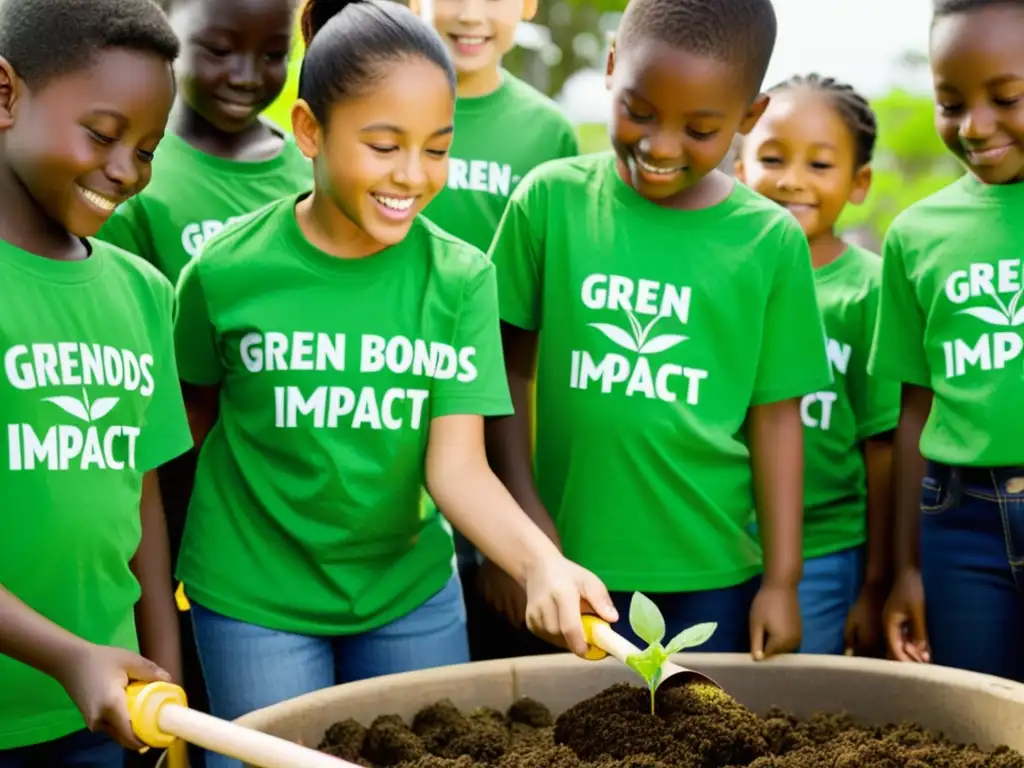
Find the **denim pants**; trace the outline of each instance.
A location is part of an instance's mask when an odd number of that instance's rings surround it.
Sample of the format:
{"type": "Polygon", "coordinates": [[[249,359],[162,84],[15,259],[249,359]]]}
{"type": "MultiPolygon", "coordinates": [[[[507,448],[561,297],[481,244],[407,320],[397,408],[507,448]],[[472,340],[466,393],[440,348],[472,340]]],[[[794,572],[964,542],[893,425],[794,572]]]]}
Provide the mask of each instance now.
{"type": "Polygon", "coordinates": [[[802,625],[801,653],[822,654],[842,654],[845,650],[844,636],[846,620],[859,595],[863,579],[865,554],[863,545],[804,560],[803,575],[798,588],[802,625]]]}
{"type": "Polygon", "coordinates": [[[0,768],[124,768],[126,752],[121,746],[105,733],[93,733],[87,730],[81,730],[64,737],[40,744],[9,750],[0,750],[0,768]]]}
{"type": "MultiPolygon", "coordinates": [[[[715,622],[719,625],[708,642],[698,648],[690,649],[694,652],[728,652],[745,653],[750,651],[749,615],[752,603],[760,586],[761,578],[757,577],[737,586],[719,589],[684,593],[643,593],[657,605],[665,620],[666,628],[665,643],[681,631],[693,625],[708,622],[715,622]]],[[[611,596],[620,618],[613,628],[631,642],[642,648],[647,644],[635,635],[629,625],[629,610],[633,592],[612,592],[611,596]]]]}
{"type": "MultiPolygon", "coordinates": [[[[469,655],[461,583],[455,575],[443,589],[411,613],[377,629],[354,636],[315,637],[272,630],[228,618],[192,603],[191,615],[213,715],[230,721],[250,712],[298,696],[340,684],[387,674],[469,662],[469,655]]],[[[240,762],[208,753],[206,759],[207,768],[241,768],[240,762]]]]}
{"type": "Polygon", "coordinates": [[[1024,682],[1024,468],[994,469],[955,468],[929,462],[922,484],[920,527],[921,567],[926,603],[926,621],[933,663],[989,674],[1024,682]]]}

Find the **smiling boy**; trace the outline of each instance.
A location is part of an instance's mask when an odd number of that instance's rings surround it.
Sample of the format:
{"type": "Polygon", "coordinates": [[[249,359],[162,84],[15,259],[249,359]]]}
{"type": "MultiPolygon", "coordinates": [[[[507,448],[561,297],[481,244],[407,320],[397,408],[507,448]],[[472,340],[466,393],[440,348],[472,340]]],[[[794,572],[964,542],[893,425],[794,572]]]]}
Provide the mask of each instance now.
{"type": "Polygon", "coordinates": [[[643,591],[659,604],[671,634],[705,620],[719,623],[706,651],[750,651],[757,659],[797,648],[801,631],[796,588],[801,576],[802,438],[798,398],[829,385],[830,377],[806,238],[791,215],[719,171],[735,134],[749,132],[768,102],[759,89],[775,42],[776,19],[770,0],[632,0],[624,15],[606,72],[612,96],[611,152],[549,163],[528,175],[513,195],[490,251],[498,272],[506,364],[517,413],[491,425],[491,460],[517,500],[547,531],[554,527],[565,553],[595,571],[609,585],[621,615],[626,615],[632,591],[643,591]],[[525,436],[531,417],[524,391],[537,357],[537,459],[532,471],[525,436]],[[755,506],[764,549],[750,531],[751,511],[755,506]]]}
{"type": "Polygon", "coordinates": [[[173,289],[164,277],[126,252],[90,239],[117,207],[149,183],[152,157],[162,137],[175,90],[171,66],[179,45],[163,13],[148,0],[6,0],[0,6],[0,279],[5,295],[0,307],[0,413],[4,414],[0,492],[5,504],[0,519],[0,647],[0,711],[0,766],[6,768],[83,766],[121,768],[125,753],[101,728],[132,748],[142,746],[131,732],[123,690],[130,676],[166,679],[166,674],[133,653],[139,649],[174,675],[179,673],[178,629],[171,588],[166,529],[154,469],[190,448],[191,441],[177,378],[172,336],[173,289]]]}

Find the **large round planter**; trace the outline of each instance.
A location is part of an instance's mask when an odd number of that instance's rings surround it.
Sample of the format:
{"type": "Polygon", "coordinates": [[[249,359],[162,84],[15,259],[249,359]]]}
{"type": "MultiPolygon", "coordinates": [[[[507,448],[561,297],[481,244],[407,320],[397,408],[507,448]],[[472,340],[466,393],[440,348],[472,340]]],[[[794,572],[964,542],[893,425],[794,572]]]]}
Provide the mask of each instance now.
{"type": "MultiPolygon", "coordinates": [[[[865,724],[883,724],[908,720],[942,731],[955,740],[989,747],[1004,744],[1024,753],[1024,685],[993,677],[936,666],[830,656],[791,655],[758,664],[741,654],[680,654],[675,661],[709,674],[740,702],[760,713],[776,705],[803,718],[817,711],[846,712],[865,724]]],[[[250,713],[236,722],[308,746],[317,747],[329,726],[350,716],[368,726],[377,715],[394,713],[410,719],[420,708],[447,697],[461,708],[489,706],[504,710],[516,699],[526,695],[544,703],[556,714],[618,682],[642,683],[632,671],[615,661],[587,662],[567,654],[470,664],[395,675],[329,688],[250,713]]]]}

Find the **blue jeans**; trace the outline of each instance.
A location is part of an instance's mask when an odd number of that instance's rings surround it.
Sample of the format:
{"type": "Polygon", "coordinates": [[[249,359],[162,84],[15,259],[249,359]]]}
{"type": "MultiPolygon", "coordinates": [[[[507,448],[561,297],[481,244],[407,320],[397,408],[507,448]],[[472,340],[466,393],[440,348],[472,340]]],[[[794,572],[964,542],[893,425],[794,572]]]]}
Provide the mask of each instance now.
{"type": "Polygon", "coordinates": [[[858,597],[863,582],[864,562],[864,546],[859,546],[804,560],[803,575],[798,590],[803,630],[800,652],[816,654],[841,654],[845,651],[844,634],[847,617],[858,597]]]}
{"type": "Polygon", "coordinates": [[[0,750],[0,768],[123,768],[126,752],[121,746],[105,733],[93,733],[86,730],[81,730],[61,738],[35,745],[9,750],[0,750]]]}
{"type": "Polygon", "coordinates": [[[926,602],[926,623],[933,663],[990,674],[1024,682],[1024,468],[985,470],[947,467],[930,462],[922,484],[920,528],[921,566],[926,602]]]}
{"type": "MultiPolygon", "coordinates": [[[[377,629],[354,636],[315,637],[272,630],[225,617],[192,602],[191,614],[212,715],[228,720],[295,697],[340,684],[388,674],[469,662],[465,612],[460,581],[454,575],[443,589],[411,613],[377,629]]],[[[207,768],[241,768],[240,762],[209,753],[205,756],[207,768]]]]}
{"type": "MultiPolygon", "coordinates": [[[[750,652],[749,616],[752,603],[760,586],[760,576],[736,586],[714,590],[680,593],[644,593],[660,608],[666,624],[666,642],[683,630],[696,624],[715,621],[719,626],[708,642],[698,648],[688,649],[693,652],[750,652]]],[[[629,625],[629,608],[634,592],[612,592],[611,596],[620,617],[614,628],[621,635],[642,649],[647,644],[635,635],[629,625]]]]}

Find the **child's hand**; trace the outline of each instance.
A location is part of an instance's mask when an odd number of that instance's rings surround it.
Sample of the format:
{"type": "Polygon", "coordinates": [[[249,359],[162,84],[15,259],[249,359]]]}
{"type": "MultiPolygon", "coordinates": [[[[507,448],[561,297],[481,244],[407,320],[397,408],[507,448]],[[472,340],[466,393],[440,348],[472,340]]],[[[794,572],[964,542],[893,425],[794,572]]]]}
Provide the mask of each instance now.
{"type": "Polygon", "coordinates": [[[751,655],[755,660],[759,661],[778,654],[796,651],[800,646],[802,627],[796,586],[776,586],[762,585],[751,606],[750,621],[751,655]]]}
{"type": "Polygon", "coordinates": [[[925,597],[920,571],[916,569],[908,569],[898,575],[883,611],[883,622],[889,651],[896,660],[906,662],[930,663],[929,643],[925,622],[925,597]]]}
{"type": "Polygon", "coordinates": [[[885,601],[885,596],[880,586],[864,584],[856,602],[851,609],[846,622],[844,633],[844,648],[847,655],[876,655],[883,647],[882,612],[885,601]]]}
{"type": "Polygon", "coordinates": [[[485,560],[479,570],[477,580],[477,587],[488,604],[495,610],[503,615],[515,629],[522,628],[525,619],[526,611],[526,594],[522,587],[511,577],[489,560],[485,560]]]}
{"type": "Polygon", "coordinates": [[[556,553],[526,574],[526,622],[529,629],[536,634],[558,644],[563,644],[578,655],[583,656],[589,647],[585,639],[582,623],[582,612],[593,612],[609,623],[617,621],[618,615],[605,585],[592,573],[556,553]]]}
{"type": "Polygon", "coordinates": [[[80,653],[72,654],[56,677],[82,714],[89,731],[105,731],[125,747],[138,752],[147,746],[135,736],[131,725],[127,705],[126,689],[130,681],[150,682],[155,681],[170,682],[170,675],[151,661],[124,649],[85,643],[80,653]]]}

